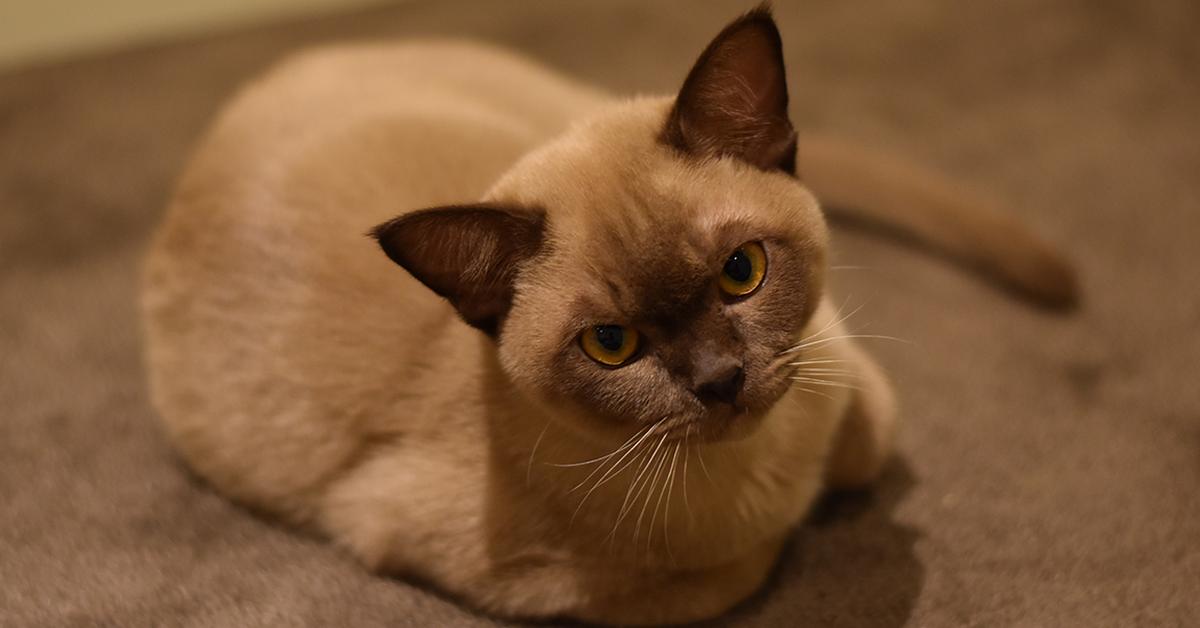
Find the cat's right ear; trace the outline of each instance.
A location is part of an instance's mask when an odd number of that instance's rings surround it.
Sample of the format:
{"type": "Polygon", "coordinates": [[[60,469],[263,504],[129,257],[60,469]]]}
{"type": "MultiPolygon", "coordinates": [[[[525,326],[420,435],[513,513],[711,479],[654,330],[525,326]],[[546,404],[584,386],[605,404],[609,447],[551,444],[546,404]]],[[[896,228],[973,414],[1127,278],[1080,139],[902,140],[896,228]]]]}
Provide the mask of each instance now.
{"type": "Polygon", "coordinates": [[[534,255],[541,246],[544,229],[544,216],[540,211],[484,205],[438,207],[406,214],[373,228],[371,233],[388,257],[437,294],[449,300],[467,323],[495,337],[512,304],[517,270],[520,264],[534,255]]]}

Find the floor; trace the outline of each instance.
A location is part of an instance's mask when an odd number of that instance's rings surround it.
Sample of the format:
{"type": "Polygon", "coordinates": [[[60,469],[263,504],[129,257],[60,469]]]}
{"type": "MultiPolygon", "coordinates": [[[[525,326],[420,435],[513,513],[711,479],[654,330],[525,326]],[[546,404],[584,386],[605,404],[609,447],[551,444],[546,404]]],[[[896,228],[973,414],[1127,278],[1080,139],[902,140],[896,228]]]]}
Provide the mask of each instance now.
{"type": "MultiPolygon", "coordinates": [[[[795,121],[909,154],[993,194],[1068,252],[1080,268],[1086,303],[1072,316],[1043,313],[939,259],[871,234],[838,229],[833,290],[860,311],[854,328],[909,340],[871,346],[898,383],[904,422],[898,458],[874,492],[830,497],[796,534],[767,589],[714,626],[1169,626],[1193,624],[1200,611],[1200,386],[1195,385],[1200,348],[1200,116],[1200,44],[1194,33],[1200,10],[1188,1],[1119,4],[1074,0],[858,2],[775,2],[786,45],[795,121]]],[[[235,508],[185,473],[164,442],[146,398],[134,301],[139,257],[193,141],[235,87],[293,49],[330,40],[451,34],[505,43],[619,93],[672,91],[706,41],[748,2],[493,2],[423,1],[71,59],[0,73],[0,534],[0,626],[495,626],[423,585],[370,576],[339,551],[235,508]]]]}

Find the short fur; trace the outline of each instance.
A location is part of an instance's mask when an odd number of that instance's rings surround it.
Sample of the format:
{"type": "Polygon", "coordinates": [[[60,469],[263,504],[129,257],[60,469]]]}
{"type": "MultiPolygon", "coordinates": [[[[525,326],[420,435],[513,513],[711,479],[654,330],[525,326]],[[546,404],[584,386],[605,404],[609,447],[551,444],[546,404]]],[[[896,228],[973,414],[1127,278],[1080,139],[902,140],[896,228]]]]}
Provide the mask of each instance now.
{"type": "MultiPolygon", "coordinates": [[[[426,580],[489,612],[518,617],[568,617],[607,623],[685,622],[719,614],[760,586],[790,530],[824,486],[862,486],[878,475],[891,447],[896,407],[881,370],[851,342],[823,287],[828,233],[817,200],[790,172],[796,161],[778,35],[768,12],[760,8],[730,25],[705,52],[678,97],[616,101],[511,54],[474,44],[432,42],[324,49],[292,59],[244,91],[221,117],[184,175],[147,261],[143,300],[153,398],[172,440],[195,470],[230,497],[326,535],[374,569],[426,580]],[[638,326],[647,344],[632,364],[611,370],[590,361],[575,342],[582,329],[607,322],[638,326]],[[729,299],[714,287],[723,259],[747,241],[761,241],[769,255],[768,279],[749,299],[729,299]],[[706,400],[696,392],[717,365],[733,360],[745,374],[735,403],[706,400]]],[[[990,249],[986,263],[1025,259],[1031,237],[1022,231],[1009,249],[990,249]]]]}

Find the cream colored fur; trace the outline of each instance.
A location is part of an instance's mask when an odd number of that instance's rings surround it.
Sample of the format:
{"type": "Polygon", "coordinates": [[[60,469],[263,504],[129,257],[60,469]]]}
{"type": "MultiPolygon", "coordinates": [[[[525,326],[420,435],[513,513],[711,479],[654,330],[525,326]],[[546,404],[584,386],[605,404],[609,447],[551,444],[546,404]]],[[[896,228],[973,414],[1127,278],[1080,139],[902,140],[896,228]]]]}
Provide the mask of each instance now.
{"type": "MultiPolygon", "coordinates": [[[[726,159],[690,167],[653,140],[671,102],[667,99],[617,101],[504,52],[471,44],[431,43],[330,48],[295,57],[244,91],[221,117],[187,170],[145,266],[144,307],[153,398],[172,441],[195,471],[232,498],[328,536],[374,569],[427,581],[491,613],[525,617],[569,617],[608,623],[682,622],[715,616],[759,588],[789,532],[825,485],[860,486],[876,477],[891,447],[895,409],[890,389],[879,369],[847,339],[838,314],[825,298],[799,338],[828,339],[803,351],[805,360],[844,360],[826,378],[854,387],[791,388],[743,439],[700,443],[650,439],[664,454],[648,459],[676,475],[654,480],[650,497],[616,522],[636,477],[637,464],[593,491],[579,508],[593,465],[559,466],[593,460],[620,448],[635,429],[581,430],[579,417],[526,393],[524,350],[551,339],[527,304],[542,303],[583,268],[539,267],[515,306],[500,345],[458,319],[450,305],[392,264],[364,234],[399,212],[484,198],[509,202],[555,198],[561,208],[579,207],[602,179],[622,176],[611,164],[631,160],[654,174],[641,192],[700,200],[719,215],[745,211],[746,202],[784,227],[812,234],[813,247],[824,247],[825,229],[816,200],[786,174],[763,175],[726,159]]],[[[564,233],[596,229],[605,216],[548,207],[559,244],[564,233]]],[[[712,216],[684,213],[679,221],[703,222],[712,216]]]]}

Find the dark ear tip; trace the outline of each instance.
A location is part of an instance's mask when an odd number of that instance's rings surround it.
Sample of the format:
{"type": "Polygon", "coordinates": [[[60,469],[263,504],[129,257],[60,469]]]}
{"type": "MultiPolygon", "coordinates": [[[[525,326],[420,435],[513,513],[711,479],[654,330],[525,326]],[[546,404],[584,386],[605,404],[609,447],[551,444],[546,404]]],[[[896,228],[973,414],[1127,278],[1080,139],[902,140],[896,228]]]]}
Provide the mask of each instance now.
{"type": "Polygon", "coordinates": [[[763,2],[749,11],[734,23],[747,24],[754,23],[778,30],[775,21],[773,13],[773,8],[769,0],[763,2]]]}
{"type": "Polygon", "coordinates": [[[770,0],[765,0],[754,8],[747,12],[746,17],[753,16],[757,18],[764,18],[773,20],[773,7],[770,0]]]}
{"type": "Polygon", "coordinates": [[[403,265],[401,258],[392,237],[397,226],[404,220],[405,216],[399,216],[371,228],[364,236],[376,240],[376,242],[390,260],[398,264],[403,265]]]}
{"type": "Polygon", "coordinates": [[[773,15],[773,9],[770,2],[764,2],[728,24],[709,46],[715,45],[719,41],[728,40],[739,35],[748,34],[758,37],[763,37],[772,47],[782,50],[782,37],[773,15]]]}
{"type": "Polygon", "coordinates": [[[378,241],[382,240],[383,238],[390,229],[401,217],[397,217],[379,224],[373,227],[363,235],[366,237],[372,238],[378,241]]]}

